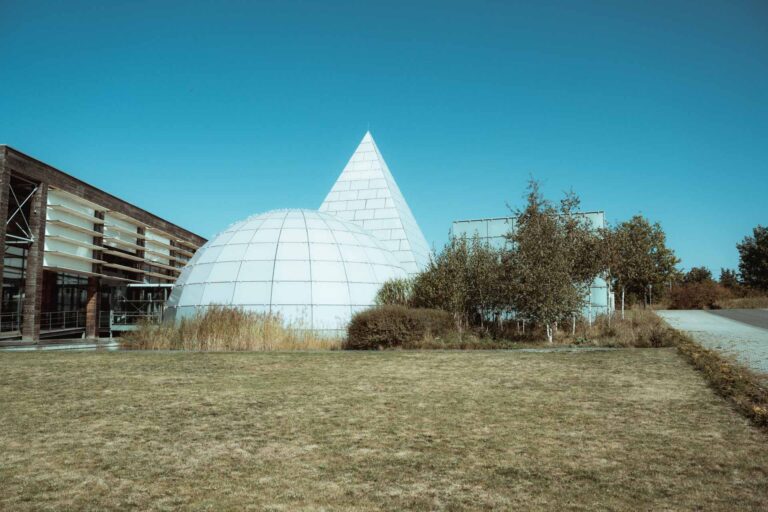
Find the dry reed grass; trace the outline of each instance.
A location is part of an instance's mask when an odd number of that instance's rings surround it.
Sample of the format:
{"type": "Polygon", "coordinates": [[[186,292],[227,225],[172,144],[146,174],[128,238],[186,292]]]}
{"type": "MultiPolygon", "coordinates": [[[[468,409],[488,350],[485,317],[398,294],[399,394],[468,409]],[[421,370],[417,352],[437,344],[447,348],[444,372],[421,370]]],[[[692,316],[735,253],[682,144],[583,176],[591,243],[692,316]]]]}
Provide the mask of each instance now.
{"type": "Polygon", "coordinates": [[[745,296],[747,297],[742,297],[723,299],[716,302],[717,306],[722,309],[768,309],[768,296],[745,296]]]}
{"type": "Polygon", "coordinates": [[[606,316],[599,316],[592,325],[577,325],[576,336],[567,340],[580,344],[587,344],[601,346],[650,348],[674,346],[675,340],[674,331],[651,309],[636,308],[625,312],[625,318],[621,319],[619,311],[611,320],[606,316]]]}
{"type": "Polygon", "coordinates": [[[122,346],[128,349],[151,350],[227,351],[319,350],[328,350],[341,348],[341,338],[323,336],[298,324],[285,324],[280,314],[250,312],[242,309],[215,305],[209,307],[195,316],[181,320],[178,324],[142,324],[139,329],[124,336],[122,346]]]}

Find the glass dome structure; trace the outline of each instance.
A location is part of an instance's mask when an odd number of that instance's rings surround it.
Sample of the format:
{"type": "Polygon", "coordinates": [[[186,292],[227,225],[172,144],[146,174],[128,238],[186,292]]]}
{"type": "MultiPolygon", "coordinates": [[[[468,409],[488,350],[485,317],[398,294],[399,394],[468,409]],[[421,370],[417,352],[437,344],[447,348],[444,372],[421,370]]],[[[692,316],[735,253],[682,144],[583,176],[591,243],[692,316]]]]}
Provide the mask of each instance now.
{"type": "Polygon", "coordinates": [[[194,315],[199,309],[214,304],[237,306],[251,311],[280,313],[285,321],[302,327],[333,334],[343,331],[354,312],[372,305],[379,287],[388,279],[408,276],[398,259],[372,234],[356,224],[319,211],[294,209],[270,211],[236,223],[217,235],[200,249],[182,271],[169,297],[167,314],[172,320],[194,315]]]}

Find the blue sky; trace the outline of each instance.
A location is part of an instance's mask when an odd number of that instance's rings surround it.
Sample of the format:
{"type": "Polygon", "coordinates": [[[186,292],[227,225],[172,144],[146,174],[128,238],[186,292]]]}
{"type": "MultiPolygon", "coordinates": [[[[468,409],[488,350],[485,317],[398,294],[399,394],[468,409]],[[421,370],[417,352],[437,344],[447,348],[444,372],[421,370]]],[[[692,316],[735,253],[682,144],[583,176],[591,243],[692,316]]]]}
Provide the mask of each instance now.
{"type": "Polygon", "coordinates": [[[639,213],[661,223],[684,266],[736,267],[738,259],[735,244],[758,223],[768,224],[768,7],[765,1],[627,2],[313,2],[309,1],[253,2],[46,2],[0,0],[0,47],[3,55],[0,82],[1,141],[207,237],[249,214],[285,207],[317,208],[369,126],[429,242],[441,246],[452,220],[505,215],[506,204],[519,205],[529,176],[542,180],[545,193],[553,198],[572,187],[582,198],[585,210],[603,210],[614,223],[639,213]]]}

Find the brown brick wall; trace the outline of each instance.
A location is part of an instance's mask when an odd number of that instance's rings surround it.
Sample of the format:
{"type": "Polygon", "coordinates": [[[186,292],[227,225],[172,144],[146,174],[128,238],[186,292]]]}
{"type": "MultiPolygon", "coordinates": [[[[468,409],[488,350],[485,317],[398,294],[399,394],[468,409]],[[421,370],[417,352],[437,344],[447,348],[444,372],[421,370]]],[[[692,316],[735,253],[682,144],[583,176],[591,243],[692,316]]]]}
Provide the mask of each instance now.
{"type": "Polygon", "coordinates": [[[43,264],[47,195],[48,185],[42,182],[32,198],[29,222],[34,242],[30,245],[27,261],[24,286],[25,294],[23,305],[22,338],[29,341],[39,339],[40,329],[40,315],[42,300],[43,264]]]}

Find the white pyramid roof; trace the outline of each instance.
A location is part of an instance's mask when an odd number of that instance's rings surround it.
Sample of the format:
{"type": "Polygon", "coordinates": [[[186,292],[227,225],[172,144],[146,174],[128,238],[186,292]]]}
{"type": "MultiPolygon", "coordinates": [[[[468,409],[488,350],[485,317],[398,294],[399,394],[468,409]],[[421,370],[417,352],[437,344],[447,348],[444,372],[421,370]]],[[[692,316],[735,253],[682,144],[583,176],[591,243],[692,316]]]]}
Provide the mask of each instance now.
{"type": "Polygon", "coordinates": [[[320,211],[333,214],[344,220],[352,221],[374,234],[399,260],[404,269],[410,273],[415,273],[425,268],[429,261],[430,253],[429,246],[411,211],[370,133],[367,132],[319,209],[320,211]]]}

